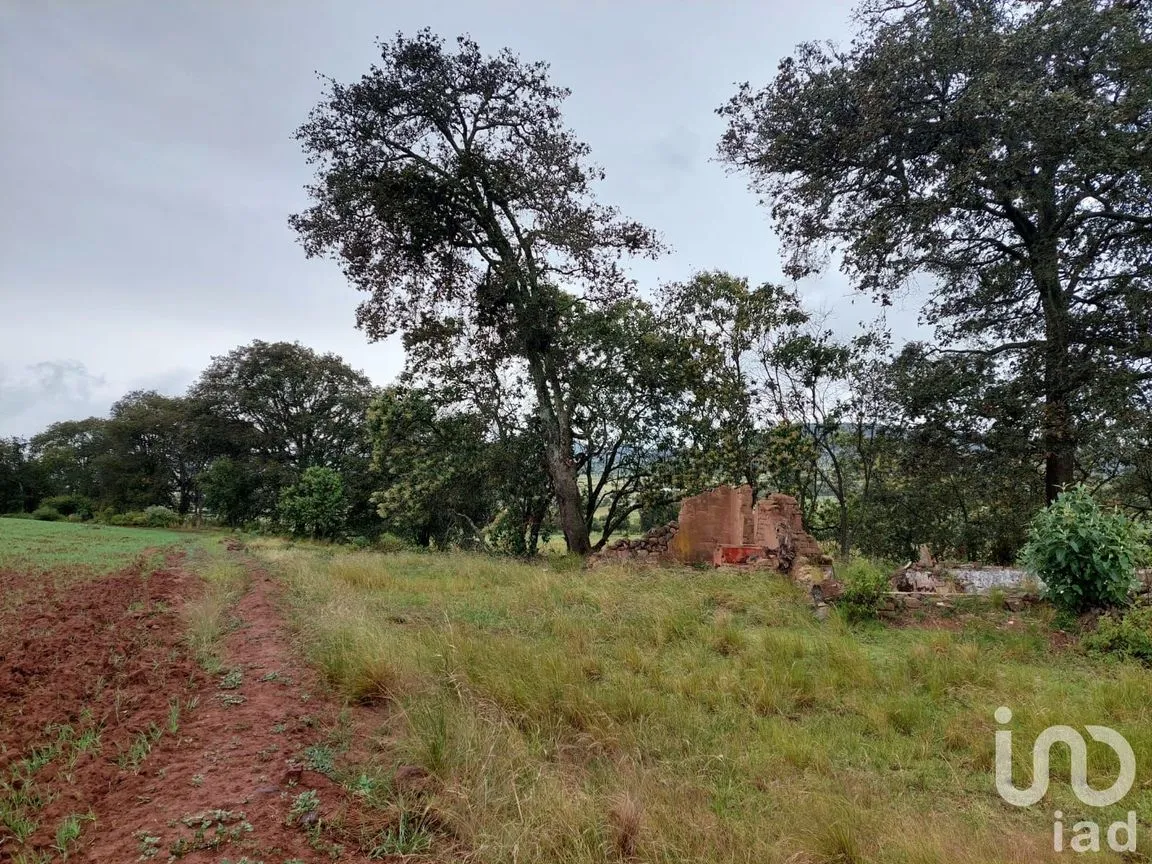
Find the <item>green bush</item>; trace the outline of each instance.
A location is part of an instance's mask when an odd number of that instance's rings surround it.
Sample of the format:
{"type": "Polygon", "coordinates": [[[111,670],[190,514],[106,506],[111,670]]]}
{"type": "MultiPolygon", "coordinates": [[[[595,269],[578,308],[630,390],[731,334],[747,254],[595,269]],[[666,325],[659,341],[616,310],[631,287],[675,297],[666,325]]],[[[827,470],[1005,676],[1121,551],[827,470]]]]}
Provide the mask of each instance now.
{"type": "Polygon", "coordinates": [[[1116,511],[1105,511],[1081,485],[1063,492],[1033,519],[1028,540],[1020,555],[1021,565],[1044,582],[1046,596],[1061,609],[1073,613],[1125,604],[1135,578],[1135,570],[1148,556],[1148,533],[1146,528],[1116,511]]]}
{"type": "Polygon", "coordinates": [[[59,521],[62,517],[59,511],[52,507],[42,505],[32,512],[32,518],[42,521],[59,521]]]}
{"type": "Polygon", "coordinates": [[[664,525],[678,518],[679,512],[679,502],[671,502],[642,507],[639,517],[641,531],[646,532],[653,528],[664,525]]]}
{"type": "Polygon", "coordinates": [[[72,494],[63,494],[49,497],[43,500],[40,506],[54,509],[62,516],[67,517],[77,515],[83,520],[91,519],[94,511],[93,501],[85,496],[72,494]]]}
{"type": "Polygon", "coordinates": [[[845,611],[849,620],[856,621],[874,618],[881,604],[891,590],[889,575],[884,569],[865,559],[854,559],[838,570],[837,577],[844,587],[838,603],[845,611]]]}
{"type": "Polygon", "coordinates": [[[411,545],[403,539],[391,533],[385,532],[378,537],[373,545],[376,551],[387,553],[392,553],[405,551],[412,549],[411,545]]]}
{"type": "Polygon", "coordinates": [[[346,519],[348,508],[343,479],[339,473],[329,468],[314,466],[304,470],[299,481],[281,492],[278,508],[280,518],[294,536],[310,536],[314,539],[332,539],[338,534],[346,519]]]}
{"type": "Polygon", "coordinates": [[[149,527],[156,527],[165,528],[174,526],[182,521],[180,515],[168,507],[160,505],[155,505],[145,508],[144,515],[145,524],[149,527]]]}
{"type": "Polygon", "coordinates": [[[1143,663],[1152,665],[1152,606],[1140,606],[1131,608],[1121,613],[1108,613],[1100,617],[1096,630],[1082,638],[1082,644],[1087,650],[1103,654],[1114,654],[1124,658],[1137,660],[1143,663]]]}
{"type": "Polygon", "coordinates": [[[113,514],[108,520],[108,524],[115,526],[130,527],[147,527],[147,515],[141,511],[128,511],[130,512],[113,514]]]}

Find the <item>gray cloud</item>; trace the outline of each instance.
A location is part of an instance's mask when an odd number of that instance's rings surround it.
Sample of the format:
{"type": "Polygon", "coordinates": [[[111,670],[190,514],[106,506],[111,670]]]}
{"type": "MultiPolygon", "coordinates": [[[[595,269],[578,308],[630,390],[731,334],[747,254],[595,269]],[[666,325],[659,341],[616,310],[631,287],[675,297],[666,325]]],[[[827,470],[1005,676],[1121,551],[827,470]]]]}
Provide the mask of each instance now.
{"type": "Polygon", "coordinates": [[[13,375],[0,368],[0,435],[23,435],[41,428],[51,422],[66,417],[84,417],[103,412],[102,392],[107,386],[105,378],[90,373],[82,362],[72,360],[58,361],[43,361],[28,366],[13,375]]]}

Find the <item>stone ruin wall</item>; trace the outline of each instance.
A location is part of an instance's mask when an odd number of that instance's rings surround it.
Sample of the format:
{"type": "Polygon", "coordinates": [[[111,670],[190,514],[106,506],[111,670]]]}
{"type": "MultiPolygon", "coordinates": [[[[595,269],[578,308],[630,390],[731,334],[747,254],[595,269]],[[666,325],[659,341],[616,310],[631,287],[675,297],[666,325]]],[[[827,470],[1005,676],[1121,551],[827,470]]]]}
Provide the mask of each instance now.
{"type": "Polygon", "coordinates": [[[678,519],[652,529],[641,538],[617,540],[592,557],[591,564],[612,561],[663,562],[689,564],[710,563],[717,560],[717,548],[737,547],[753,556],[748,562],[789,572],[796,559],[819,559],[823,554],[816,541],[803,527],[799,504],[790,496],[777,493],[761,499],[753,505],[751,486],[734,487],[725,485],[682,500],[678,519]]]}

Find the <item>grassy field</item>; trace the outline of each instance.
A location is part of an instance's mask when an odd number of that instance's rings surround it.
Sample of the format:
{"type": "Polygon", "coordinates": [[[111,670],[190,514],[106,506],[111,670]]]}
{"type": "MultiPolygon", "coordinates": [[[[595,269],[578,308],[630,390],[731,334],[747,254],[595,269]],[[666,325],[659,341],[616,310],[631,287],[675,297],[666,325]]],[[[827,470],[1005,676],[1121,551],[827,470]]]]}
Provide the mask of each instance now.
{"type": "Polygon", "coordinates": [[[0,518],[0,574],[6,571],[32,577],[6,581],[4,590],[0,592],[0,612],[14,609],[30,594],[36,593],[38,583],[47,580],[59,588],[81,579],[93,578],[128,566],[145,556],[149,560],[142,562],[148,567],[160,566],[167,552],[182,549],[204,558],[206,546],[217,542],[212,535],[153,529],[116,527],[86,523],[50,522],[22,519],[0,518]]]}
{"type": "Polygon", "coordinates": [[[146,550],[176,546],[187,546],[197,541],[197,535],[158,529],[124,528],[86,523],[48,522],[10,518],[0,520],[0,568],[22,570],[80,566],[100,573],[127,565],[138,555],[146,550]]]}
{"type": "MultiPolygon", "coordinates": [[[[379,735],[388,742],[382,759],[423,767],[439,781],[428,806],[436,822],[487,862],[712,861],[771,862],[1030,862],[1065,858],[1052,852],[1053,810],[1062,809],[1067,826],[1083,816],[1107,825],[1134,808],[1142,825],[1152,825],[1152,792],[1138,784],[1120,806],[1093,812],[1071,796],[1066,753],[1054,751],[1052,789],[1043,804],[1025,811],[1005,804],[993,788],[994,709],[1005,704],[1015,711],[1017,786],[1027,785],[1034,736],[1051,724],[1112,726],[1126,735],[1139,757],[1138,779],[1152,770],[1152,673],[1138,666],[1089,659],[1073,649],[1053,649],[1050,617],[990,613],[962,630],[847,626],[840,618],[818,623],[796,590],[779,578],[722,571],[599,569],[585,573],[564,565],[528,565],[469,555],[337,553],[264,542],[257,550],[287,581],[310,654],[346,697],[393,705],[379,735]]],[[[1093,749],[1089,777],[1098,789],[1115,778],[1115,760],[1093,749]]],[[[1146,857],[1150,838],[1139,833],[1140,848],[1146,857]]],[[[1107,853],[1076,858],[1122,860],[1107,853]]]]}
{"type": "MultiPolygon", "coordinates": [[[[1082,817],[1107,825],[1135,810],[1139,824],[1137,856],[1075,854],[1075,860],[1148,861],[1152,826],[1152,672],[1138,665],[1090,658],[1056,632],[1044,607],[1022,616],[977,605],[970,618],[899,627],[816,620],[798,590],[777,576],[716,570],[601,568],[589,571],[560,556],[529,564],[467,554],[379,554],[252,539],[250,549],[283,580],[302,645],[339,695],[371,706],[353,737],[349,727],[333,733],[341,778],[357,791],[406,815],[402,851],[443,858],[445,849],[462,850],[479,862],[709,861],[808,864],[1059,861],[1073,853],[1052,853],[1053,812],[1060,809],[1067,832],[1082,817]],[[1003,704],[1014,711],[1016,786],[1028,785],[1034,736],[1051,724],[1111,726],[1124,734],[1138,755],[1137,784],[1120,805],[1094,812],[1071,795],[1067,752],[1055,750],[1049,796],[1033,809],[1011,808],[993,788],[994,710],[1003,704]],[[397,782],[397,769],[426,771],[434,780],[414,793],[397,782]]],[[[148,551],[184,547],[206,586],[181,612],[186,637],[205,669],[219,673],[218,647],[232,606],[248,584],[241,558],[226,552],[214,535],[0,519],[0,568],[14,574],[98,573],[120,568],[148,551]]],[[[1093,748],[1088,779],[1096,789],[1110,785],[1117,769],[1106,749],[1093,748]]]]}

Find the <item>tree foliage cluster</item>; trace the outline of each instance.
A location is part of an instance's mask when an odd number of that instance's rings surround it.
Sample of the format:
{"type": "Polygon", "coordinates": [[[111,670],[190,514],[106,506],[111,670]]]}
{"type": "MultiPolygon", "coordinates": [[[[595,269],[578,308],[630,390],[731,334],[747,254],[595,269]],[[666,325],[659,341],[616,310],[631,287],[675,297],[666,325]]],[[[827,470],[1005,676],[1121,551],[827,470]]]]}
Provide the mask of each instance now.
{"type": "Polygon", "coordinates": [[[159,507],[187,520],[211,517],[232,527],[258,522],[322,536],[376,529],[368,470],[370,448],[364,437],[364,417],[377,388],[333,354],[319,354],[298,344],[254,342],[215,359],[184,396],[172,397],[149,391],[131,392],[114,404],[108,417],[55,423],[27,441],[8,439],[0,449],[0,495],[5,511],[43,512],[43,516],[104,519],[155,524],[159,507]],[[339,520],[319,519],[299,507],[301,490],[316,491],[315,471],[327,472],[338,491],[322,490],[340,499],[339,520]]]}

